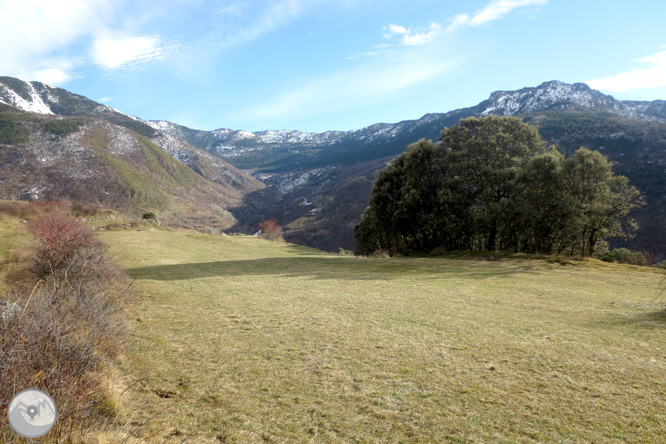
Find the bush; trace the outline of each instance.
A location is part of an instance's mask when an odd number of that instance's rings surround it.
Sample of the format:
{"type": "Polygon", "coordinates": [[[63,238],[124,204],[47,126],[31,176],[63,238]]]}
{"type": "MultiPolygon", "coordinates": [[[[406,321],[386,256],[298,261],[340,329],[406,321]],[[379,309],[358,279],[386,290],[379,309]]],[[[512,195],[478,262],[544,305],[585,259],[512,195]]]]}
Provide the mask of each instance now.
{"type": "Polygon", "coordinates": [[[261,222],[258,227],[260,232],[259,238],[260,237],[267,240],[276,241],[282,240],[282,230],[277,224],[276,219],[272,219],[265,221],[261,222]]]}
{"type": "Polygon", "coordinates": [[[71,440],[75,431],[82,433],[111,413],[107,407],[111,402],[99,393],[106,393],[101,387],[102,379],[109,371],[114,359],[121,352],[125,338],[125,310],[129,302],[128,280],[122,269],[108,257],[106,244],[97,238],[84,224],[57,213],[48,213],[29,223],[29,231],[38,239],[29,268],[29,276],[23,275],[20,282],[12,282],[7,294],[21,309],[20,315],[6,316],[0,323],[0,404],[6,405],[14,395],[24,388],[35,387],[45,390],[53,397],[58,407],[58,422],[49,436],[59,442],[71,440]]]}
{"type": "Polygon", "coordinates": [[[74,217],[89,216],[93,216],[99,213],[99,207],[91,204],[87,204],[83,202],[77,201],[71,202],[71,207],[70,212],[74,217]]]}
{"type": "Polygon", "coordinates": [[[99,206],[78,201],[71,202],[66,199],[55,202],[48,202],[34,201],[30,202],[20,201],[0,201],[0,212],[21,219],[31,219],[53,211],[58,211],[71,214],[73,217],[90,216],[98,214],[101,211],[99,206]]]}
{"type": "Polygon", "coordinates": [[[345,248],[339,248],[339,255],[344,256],[354,256],[354,252],[349,250],[343,249],[345,248]]]}
{"type": "Polygon", "coordinates": [[[6,214],[19,219],[25,219],[33,217],[37,215],[39,210],[26,202],[9,201],[5,201],[0,203],[0,213],[6,214]]]}
{"type": "Polygon", "coordinates": [[[607,251],[599,255],[599,259],[608,262],[620,263],[643,266],[651,266],[654,262],[654,257],[651,253],[634,252],[626,248],[619,248],[611,251],[607,251]]]}
{"type": "Polygon", "coordinates": [[[153,212],[146,212],[142,215],[142,219],[149,220],[157,220],[157,217],[155,213],[153,212]]]}
{"type": "Polygon", "coordinates": [[[391,255],[388,250],[378,249],[371,253],[370,257],[375,258],[387,258],[391,257],[391,255]]]}

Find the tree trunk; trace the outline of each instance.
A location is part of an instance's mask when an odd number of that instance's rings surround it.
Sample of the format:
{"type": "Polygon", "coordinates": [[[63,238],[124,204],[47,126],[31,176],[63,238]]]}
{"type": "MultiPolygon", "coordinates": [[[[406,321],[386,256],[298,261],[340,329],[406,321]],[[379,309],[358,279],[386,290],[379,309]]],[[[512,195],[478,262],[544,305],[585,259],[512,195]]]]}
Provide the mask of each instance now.
{"type": "Polygon", "coordinates": [[[497,220],[495,219],[492,223],[489,232],[486,249],[489,251],[493,251],[495,250],[495,246],[497,234],[497,220]]]}

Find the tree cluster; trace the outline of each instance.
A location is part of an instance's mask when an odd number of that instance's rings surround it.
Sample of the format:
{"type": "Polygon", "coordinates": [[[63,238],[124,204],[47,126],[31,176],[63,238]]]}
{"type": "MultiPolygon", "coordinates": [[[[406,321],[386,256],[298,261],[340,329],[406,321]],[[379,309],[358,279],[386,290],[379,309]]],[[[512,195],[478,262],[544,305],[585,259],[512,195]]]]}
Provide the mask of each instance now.
{"type": "Polygon", "coordinates": [[[548,147],[534,128],[518,118],[489,116],[484,118],[463,118],[458,125],[444,130],[438,144],[423,139],[409,146],[407,150],[381,171],[372,191],[369,204],[354,232],[358,253],[365,254],[381,249],[394,253],[427,252],[439,247],[449,250],[510,250],[529,253],[561,253],[592,255],[604,239],[628,236],[626,230],[636,226],[628,216],[631,210],[643,204],[638,191],[628,184],[628,178],[613,173],[611,164],[601,153],[581,148],[567,159],[554,147],[548,147]]]}

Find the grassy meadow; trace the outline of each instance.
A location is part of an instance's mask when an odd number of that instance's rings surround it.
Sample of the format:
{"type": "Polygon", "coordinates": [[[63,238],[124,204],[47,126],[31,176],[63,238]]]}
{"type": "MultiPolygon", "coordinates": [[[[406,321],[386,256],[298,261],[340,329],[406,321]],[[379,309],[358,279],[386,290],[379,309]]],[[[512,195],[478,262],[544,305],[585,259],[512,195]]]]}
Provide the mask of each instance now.
{"type": "Polygon", "coordinates": [[[105,232],[103,236],[134,280],[138,298],[130,320],[131,343],[122,363],[126,391],[119,400],[136,437],[145,442],[262,443],[597,442],[601,443],[656,442],[666,434],[666,311],[652,299],[660,277],[658,270],[590,261],[562,261],[505,256],[491,262],[486,255],[375,259],[338,256],[298,246],[246,237],[151,230],[105,232]]]}

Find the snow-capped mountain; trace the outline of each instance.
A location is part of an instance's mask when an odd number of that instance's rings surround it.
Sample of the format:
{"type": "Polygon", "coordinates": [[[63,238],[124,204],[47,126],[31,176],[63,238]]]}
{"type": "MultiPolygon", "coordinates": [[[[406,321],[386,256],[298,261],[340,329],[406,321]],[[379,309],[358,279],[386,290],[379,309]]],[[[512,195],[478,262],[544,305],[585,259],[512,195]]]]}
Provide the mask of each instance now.
{"type": "MultiPolygon", "coordinates": [[[[29,112],[62,116],[85,116],[107,121],[134,131],[146,137],[176,159],[213,182],[235,186],[252,179],[227,163],[252,174],[282,197],[276,206],[264,206],[255,217],[276,218],[285,226],[286,239],[335,252],[340,247],[353,248],[352,230],[366,205],[376,173],[410,144],[422,138],[437,140],[443,129],[458,123],[461,118],[493,114],[517,116],[538,127],[543,138],[569,153],[582,146],[600,150],[615,164],[616,169],[644,192],[649,205],[635,212],[641,228],[629,248],[666,247],[666,192],[660,184],[666,180],[666,101],[619,101],[581,83],[569,84],[553,81],[515,91],[497,91],[477,105],[448,112],[427,114],[419,119],[392,123],[380,123],[356,130],[313,133],[291,130],[276,130],[253,132],[223,128],[211,131],[195,130],[167,121],[146,122],[62,89],[0,76],[0,101],[29,112]]],[[[247,227],[257,221],[247,219],[247,227]]],[[[247,200],[244,205],[254,205],[253,201],[247,200]]]]}
{"type": "MultiPolygon", "coordinates": [[[[60,88],[55,88],[39,82],[26,82],[8,77],[0,77],[0,101],[25,111],[70,116],[86,116],[100,118],[132,129],[152,139],[159,132],[168,134],[194,147],[201,149],[228,160],[242,168],[259,168],[263,166],[262,157],[288,170],[290,166],[280,163],[280,159],[291,162],[293,156],[317,148],[318,155],[309,156],[307,163],[321,157],[329,157],[315,166],[320,167],[336,162],[330,158],[330,149],[318,150],[323,147],[336,147],[337,151],[347,153],[372,146],[387,145],[394,146],[388,151],[381,149],[373,156],[357,159],[352,155],[352,162],[359,160],[368,160],[398,153],[409,143],[421,137],[436,138],[443,128],[457,123],[460,118],[471,116],[502,115],[518,115],[558,109],[576,109],[626,118],[666,122],[666,101],[658,100],[650,102],[632,101],[620,101],[592,89],[584,83],[567,84],[559,81],[548,81],[536,87],[523,88],[517,91],[497,91],[492,93],[488,99],[473,107],[460,109],[444,113],[430,113],[416,120],[409,120],[396,123],[379,123],[360,129],[348,131],[329,131],[321,133],[311,133],[294,130],[273,130],[253,132],[223,128],[210,131],[192,129],[167,121],[144,121],[60,88]],[[255,151],[267,151],[265,155],[257,156],[255,151]],[[253,158],[248,163],[246,157],[253,158]]],[[[303,162],[299,161],[298,168],[304,168],[303,162]]]]}
{"type": "Polygon", "coordinates": [[[63,116],[83,116],[97,118],[122,126],[129,128],[145,136],[151,136],[156,132],[138,118],[126,115],[110,107],[91,100],[83,96],[72,93],[64,89],[50,86],[41,82],[33,81],[27,82],[11,77],[0,77],[0,103],[4,103],[24,111],[42,114],[53,114],[63,116]]]}
{"type": "MultiPolygon", "coordinates": [[[[492,93],[489,98],[475,106],[442,113],[427,114],[416,120],[409,120],[396,123],[379,123],[360,129],[348,131],[329,131],[322,133],[312,133],[290,130],[251,132],[223,128],[211,131],[195,130],[166,121],[156,121],[146,122],[154,129],[168,133],[194,146],[222,157],[245,168],[255,168],[263,166],[254,152],[264,150],[272,154],[263,156],[273,162],[281,158],[313,148],[338,146],[344,147],[344,151],[371,146],[407,142],[396,147],[399,151],[385,154],[396,154],[409,143],[421,137],[436,138],[444,127],[456,124],[460,118],[472,116],[485,116],[491,114],[512,116],[552,110],[580,110],[626,118],[666,122],[666,101],[658,100],[650,102],[630,101],[620,101],[593,89],[583,83],[568,84],[558,81],[548,81],[536,87],[523,88],[517,91],[497,91],[492,93]],[[244,162],[242,157],[252,156],[253,162],[244,162]]],[[[380,158],[385,153],[378,153],[380,158]]]]}
{"type": "Polygon", "coordinates": [[[623,101],[616,100],[611,96],[602,94],[583,83],[568,84],[558,81],[546,82],[535,88],[526,88],[516,91],[497,91],[492,93],[489,99],[481,103],[476,107],[479,115],[484,116],[491,114],[511,116],[555,109],[573,109],[577,107],[592,109],[601,112],[606,112],[620,117],[656,121],[666,121],[666,101],[659,100],[651,102],[623,101]]]}

